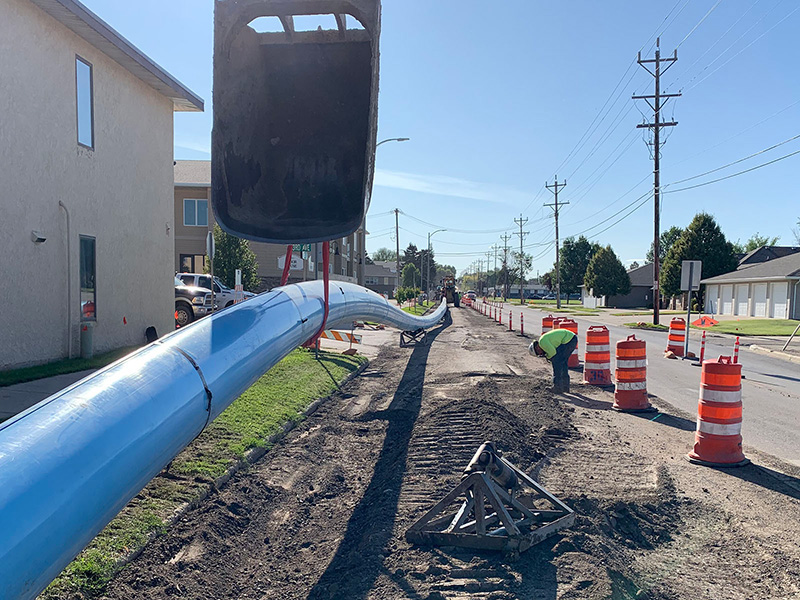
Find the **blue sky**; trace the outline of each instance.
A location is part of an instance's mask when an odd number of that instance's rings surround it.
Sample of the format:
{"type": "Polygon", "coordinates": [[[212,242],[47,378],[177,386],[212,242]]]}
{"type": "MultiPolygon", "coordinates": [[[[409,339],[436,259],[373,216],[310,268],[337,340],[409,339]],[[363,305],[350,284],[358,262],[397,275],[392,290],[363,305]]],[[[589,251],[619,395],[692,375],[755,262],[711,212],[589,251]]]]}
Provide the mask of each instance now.
{"type": "MultiPolygon", "coordinates": [[[[382,144],[377,153],[378,170],[368,221],[368,250],[394,246],[392,209],[401,208],[400,248],[411,242],[424,247],[427,233],[440,226],[469,233],[446,231],[433,236],[438,259],[463,269],[482,257],[522,213],[527,219],[526,250],[535,256],[534,271],[548,271],[554,260],[551,210],[542,206],[553,197],[543,186],[556,175],[568,182],[559,199],[570,202],[561,215],[561,238],[583,232],[598,243],[611,245],[623,261],[642,260],[653,237],[653,200],[633,201],[652,190],[652,160],[637,125],[650,110],[630,95],[652,93],[654,79],[635,63],[637,51],[652,58],[655,34],[660,34],[663,55],[678,49],[678,61],[662,79],[665,91],[684,94],[666,105],[665,116],[677,120],[661,153],[663,194],[662,228],[687,225],[697,211],[713,213],[729,239],[743,241],[757,231],[791,244],[800,206],[793,175],[800,165],[800,154],[737,177],[691,190],[669,192],[735,173],[800,150],[800,137],[731,167],[682,183],[674,183],[736,161],[800,134],[800,83],[796,34],[800,25],[800,5],[794,0],[665,0],[661,2],[505,0],[502,4],[465,0],[383,0],[379,137],[410,137],[410,142],[382,144]]],[[[184,159],[210,158],[213,4],[212,0],[139,0],[134,4],[108,0],[84,0],[86,5],[206,101],[207,113],[175,115],[175,156],[184,159]]]]}

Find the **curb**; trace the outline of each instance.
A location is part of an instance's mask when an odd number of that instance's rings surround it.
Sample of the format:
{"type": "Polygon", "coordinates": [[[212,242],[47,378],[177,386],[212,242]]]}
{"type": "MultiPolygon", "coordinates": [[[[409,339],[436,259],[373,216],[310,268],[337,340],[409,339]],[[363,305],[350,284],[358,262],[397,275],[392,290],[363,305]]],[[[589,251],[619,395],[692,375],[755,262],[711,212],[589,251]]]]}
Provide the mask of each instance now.
{"type": "MultiPolygon", "coordinates": [[[[210,483],[196,496],[191,500],[179,506],[164,522],[164,530],[174,526],[177,521],[191,510],[199,507],[213,491],[221,489],[239,472],[245,468],[253,465],[266,455],[269,450],[297,426],[300,422],[314,413],[325,403],[341,392],[341,388],[365,371],[371,362],[367,360],[337,384],[337,390],[331,394],[313,401],[301,414],[301,420],[286,422],[279,431],[267,438],[264,446],[248,450],[243,458],[234,463],[225,473],[210,483]]],[[[114,571],[115,574],[142,554],[151,541],[163,533],[161,530],[149,533],[143,545],[115,563],[114,571]]]]}
{"type": "Polygon", "coordinates": [[[755,345],[751,345],[746,348],[752,351],[762,354],[766,354],[774,356],[791,362],[800,363],[800,356],[796,356],[785,352],[773,350],[761,346],[755,345]]]}

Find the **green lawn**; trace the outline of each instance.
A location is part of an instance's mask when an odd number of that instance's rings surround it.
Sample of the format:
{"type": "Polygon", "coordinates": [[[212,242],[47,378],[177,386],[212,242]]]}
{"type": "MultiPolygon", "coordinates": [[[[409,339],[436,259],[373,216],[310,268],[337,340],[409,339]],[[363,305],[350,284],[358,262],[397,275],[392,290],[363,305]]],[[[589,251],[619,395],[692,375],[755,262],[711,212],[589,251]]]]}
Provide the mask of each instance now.
{"type": "Polygon", "coordinates": [[[367,360],[363,357],[321,352],[319,361],[315,360],[313,352],[298,349],[280,362],[226,409],[204,432],[177,456],[168,469],[152,480],[59,576],[39,598],[46,600],[99,597],[118,568],[119,561],[145,544],[150,536],[164,533],[168,518],[182,505],[197,499],[211,488],[213,481],[244,456],[247,450],[266,446],[268,438],[279,431],[286,422],[301,420],[303,411],[315,400],[333,393],[341,381],[367,360]]]}
{"type": "MultiPolygon", "coordinates": [[[[651,311],[631,312],[625,312],[609,313],[613,316],[648,316],[652,317],[654,311],[650,310],[651,311]]],[[[661,310],[659,315],[685,315],[687,311],[667,310],[661,310]]]]}
{"type": "Polygon", "coordinates": [[[646,322],[636,323],[635,321],[630,323],[625,323],[624,326],[631,328],[637,329],[641,329],[661,331],[668,331],[669,327],[662,324],[656,325],[652,323],[646,322]]]}
{"type": "MultiPolygon", "coordinates": [[[[797,327],[800,321],[794,320],[772,319],[747,319],[743,320],[728,320],[720,321],[718,325],[705,329],[710,332],[717,333],[722,333],[741,336],[789,336],[797,327]]],[[[701,329],[694,326],[691,329],[701,329]]]]}
{"type": "Polygon", "coordinates": [[[414,305],[402,308],[402,310],[409,313],[414,315],[419,316],[423,315],[430,307],[434,306],[435,302],[431,302],[427,301],[429,302],[417,303],[415,307],[414,305]]]}
{"type": "Polygon", "coordinates": [[[53,376],[91,369],[99,369],[125,356],[138,348],[134,346],[119,349],[106,353],[97,355],[90,359],[65,359],[41,365],[5,371],[0,371],[0,387],[3,387],[53,376]]]}

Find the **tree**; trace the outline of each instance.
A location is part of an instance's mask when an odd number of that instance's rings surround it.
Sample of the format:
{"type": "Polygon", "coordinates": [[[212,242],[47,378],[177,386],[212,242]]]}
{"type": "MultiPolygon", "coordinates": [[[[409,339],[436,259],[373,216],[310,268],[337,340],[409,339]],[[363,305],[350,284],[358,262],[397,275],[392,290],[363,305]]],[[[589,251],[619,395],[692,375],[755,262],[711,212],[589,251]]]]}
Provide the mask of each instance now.
{"type": "Polygon", "coordinates": [[[564,240],[561,251],[560,260],[561,292],[568,294],[577,293],[584,280],[587,268],[592,257],[601,247],[597,244],[590,243],[586,237],[580,236],[577,240],[573,238],[568,238],[564,240]]]}
{"type": "MultiPolygon", "coordinates": [[[[659,263],[662,264],[669,250],[678,238],[680,237],[684,230],[681,227],[673,226],[660,234],[659,255],[659,263]]],[[[654,261],[654,246],[651,242],[650,248],[645,259],[646,264],[652,264],[654,261]]]]}
{"type": "Polygon", "coordinates": [[[372,253],[372,261],[396,261],[397,255],[396,251],[385,248],[380,248],[372,253]]]}
{"type": "Polygon", "coordinates": [[[540,277],[540,282],[550,291],[554,290],[555,284],[555,274],[553,270],[546,273],[540,277]]]}
{"type": "Polygon", "coordinates": [[[626,295],[630,292],[631,288],[630,278],[624,266],[609,245],[599,249],[591,259],[587,268],[584,284],[594,297],[626,295]]]}
{"type": "Polygon", "coordinates": [[[524,283],[525,274],[531,269],[533,260],[531,254],[516,252],[512,252],[513,264],[510,269],[509,275],[510,285],[517,285],[521,282],[524,283]]]}
{"type": "Polygon", "coordinates": [[[757,232],[749,238],[744,245],[740,244],[738,240],[733,245],[735,252],[741,254],[748,253],[761,247],[766,246],[773,246],[777,244],[781,236],[777,236],[772,238],[762,236],[757,232]]]}
{"type": "Polygon", "coordinates": [[[682,260],[702,260],[702,274],[705,279],[730,272],[736,269],[738,263],[733,246],[726,238],[712,216],[706,213],[699,213],[670,249],[664,260],[660,275],[660,285],[663,296],[667,298],[676,296],[681,293],[680,287],[682,260]]]}
{"type": "Polygon", "coordinates": [[[634,261],[629,265],[628,270],[631,271],[637,269],[641,266],[640,265],[638,262],[639,261],[634,261]]]}
{"type": "Polygon", "coordinates": [[[262,283],[258,275],[258,265],[256,258],[247,241],[224,232],[219,225],[215,225],[213,231],[215,243],[214,268],[214,275],[220,279],[225,285],[233,289],[235,284],[235,269],[242,269],[242,284],[245,291],[256,291],[262,283]]]}
{"type": "Polygon", "coordinates": [[[403,267],[402,274],[402,278],[403,286],[409,288],[416,288],[420,282],[420,270],[412,263],[408,263],[403,267]]]}

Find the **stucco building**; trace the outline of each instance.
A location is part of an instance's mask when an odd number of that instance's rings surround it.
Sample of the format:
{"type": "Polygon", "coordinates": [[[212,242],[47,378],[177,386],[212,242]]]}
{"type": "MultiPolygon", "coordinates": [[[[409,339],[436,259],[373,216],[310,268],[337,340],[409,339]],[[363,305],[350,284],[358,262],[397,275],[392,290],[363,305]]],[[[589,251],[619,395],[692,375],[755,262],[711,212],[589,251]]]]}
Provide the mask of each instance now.
{"type": "MultiPolygon", "coordinates": [[[[211,206],[211,161],[193,160],[174,161],[174,220],[176,225],[174,259],[174,271],[203,273],[207,233],[214,228],[214,218],[211,206]]],[[[331,241],[330,278],[364,284],[363,256],[365,232],[361,230],[349,236],[331,241]]],[[[261,281],[260,291],[279,285],[283,269],[286,246],[282,245],[250,242],[250,246],[256,256],[258,264],[258,274],[261,281]]],[[[322,276],[322,244],[317,244],[316,261],[313,250],[308,260],[303,260],[294,254],[288,282],[293,283],[322,276]]]]}
{"type": "Polygon", "coordinates": [[[5,0],[0,3],[0,169],[2,217],[0,221],[0,271],[3,275],[1,320],[0,369],[45,362],[79,353],[80,329],[93,326],[95,352],[145,342],[144,329],[154,325],[160,335],[174,329],[173,251],[174,247],[173,182],[173,111],[203,111],[202,101],[76,0],[5,0]]]}

